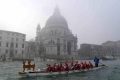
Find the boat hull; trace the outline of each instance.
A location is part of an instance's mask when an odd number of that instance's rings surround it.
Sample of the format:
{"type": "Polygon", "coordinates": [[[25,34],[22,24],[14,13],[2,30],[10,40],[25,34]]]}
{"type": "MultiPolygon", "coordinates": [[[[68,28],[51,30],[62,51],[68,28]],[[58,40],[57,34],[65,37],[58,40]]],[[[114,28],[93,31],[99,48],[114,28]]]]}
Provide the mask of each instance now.
{"type": "Polygon", "coordinates": [[[80,73],[85,72],[92,71],[105,67],[103,66],[99,66],[101,67],[97,67],[87,70],[89,69],[81,70],[73,70],[69,71],[55,72],[45,72],[41,71],[27,72],[19,72],[19,75],[23,77],[32,76],[48,76],[61,75],[69,74],[76,73],[80,73]]]}

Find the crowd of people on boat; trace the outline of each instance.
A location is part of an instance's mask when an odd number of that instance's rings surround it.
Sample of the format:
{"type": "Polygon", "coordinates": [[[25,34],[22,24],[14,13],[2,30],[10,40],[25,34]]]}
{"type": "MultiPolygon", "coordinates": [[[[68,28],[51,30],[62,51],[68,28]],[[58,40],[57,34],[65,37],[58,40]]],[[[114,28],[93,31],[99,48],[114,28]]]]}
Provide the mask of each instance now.
{"type": "Polygon", "coordinates": [[[57,63],[52,64],[54,65],[48,64],[47,65],[46,71],[49,72],[57,72],[66,71],[77,70],[81,70],[88,69],[88,70],[92,68],[93,68],[93,64],[89,61],[84,61],[83,63],[83,61],[79,63],[78,61],[73,61],[75,62],[71,61],[73,62],[69,62],[61,63],[63,62],[57,63]]]}
{"type": "MultiPolygon", "coordinates": [[[[46,72],[58,72],[65,71],[78,70],[83,70],[87,69],[88,70],[94,67],[92,63],[89,61],[80,61],[82,62],[74,61],[70,61],[72,62],[65,61],[67,62],[54,63],[53,65],[51,64],[47,64],[46,72]]],[[[24,73],[25,69],[29,70],[33,69],[31,70],[35,71],[35,63],[33,64],[31,64],[31,60],[27,60],[27,61],[23,61],[23,71],[24,73]],[[27,64],[25,63],[27,62],[27,64]]],[[[94,59],[95,67],[98,67],[99,62],[99,58],[95,57],[94,59]]]]}

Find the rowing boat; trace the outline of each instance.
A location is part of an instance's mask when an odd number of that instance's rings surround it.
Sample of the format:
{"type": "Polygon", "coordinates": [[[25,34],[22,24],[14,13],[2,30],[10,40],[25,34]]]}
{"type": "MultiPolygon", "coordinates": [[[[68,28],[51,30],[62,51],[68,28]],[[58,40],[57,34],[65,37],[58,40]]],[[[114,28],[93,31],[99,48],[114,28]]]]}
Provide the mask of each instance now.
{"type": "Polygon", "coordinates": [[[61,75],[62,73],[62,75],[66,74],[79,73],[91,71],[97,70],[101,68],[105,67],[105,65],[100,65],[102,66],[91,68],[91,69],[77,70],[64,71],[60,72],[50,72],[42,71],[38,70],[34,71],[20,72],[19,71],[19,75],[23,77],[32,76],[48,76],[61,75]]]}

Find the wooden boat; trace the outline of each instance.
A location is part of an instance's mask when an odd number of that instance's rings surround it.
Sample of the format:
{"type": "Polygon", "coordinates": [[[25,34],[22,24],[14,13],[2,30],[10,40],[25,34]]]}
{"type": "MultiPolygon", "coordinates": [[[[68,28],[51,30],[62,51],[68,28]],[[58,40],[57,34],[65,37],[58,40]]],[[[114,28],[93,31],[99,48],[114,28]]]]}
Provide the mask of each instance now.
{"type": "Polygon", "coordinates": [[[91,71],[97,70],[101,68],[105,67],[105,65],[100,65],[102,66],[92,68],[88,70],[89,69],[81,70],[72,70],[68,71],[56,72],[45,72],[45,70],[43,71],[39,70],[33,71],[23,72],[19,72],[19,75],[23,77],[34,76],[49,76],[62,75],[75,73],[79,73],[91,71]]]}

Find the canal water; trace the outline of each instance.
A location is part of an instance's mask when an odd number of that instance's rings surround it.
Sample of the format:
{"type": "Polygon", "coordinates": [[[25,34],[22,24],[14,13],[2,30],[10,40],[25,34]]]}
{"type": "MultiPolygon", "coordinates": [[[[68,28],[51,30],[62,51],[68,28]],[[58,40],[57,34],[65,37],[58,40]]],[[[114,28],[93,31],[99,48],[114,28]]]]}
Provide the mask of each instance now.
{"type": "MultiPolygon", "coordinates": [[[[78,73],[69,75],[56,76],[48,77],[31,77],[23,78],[18,75],[18,72],[22,70],[21,68],[22,66],[22,62],[0,62],[0,80],[120,80],[120,60],[116,60],[112,61],[102,61],[101,64],[103,64],[103,63],[107,65],[109,67],[106,67],[106,68],[94,71],[86,72],[82,73],[78,73]]],[[[36,65],[40,68],[43,67],[44,67],[44,63],[40,63],[36,65]]]]}

